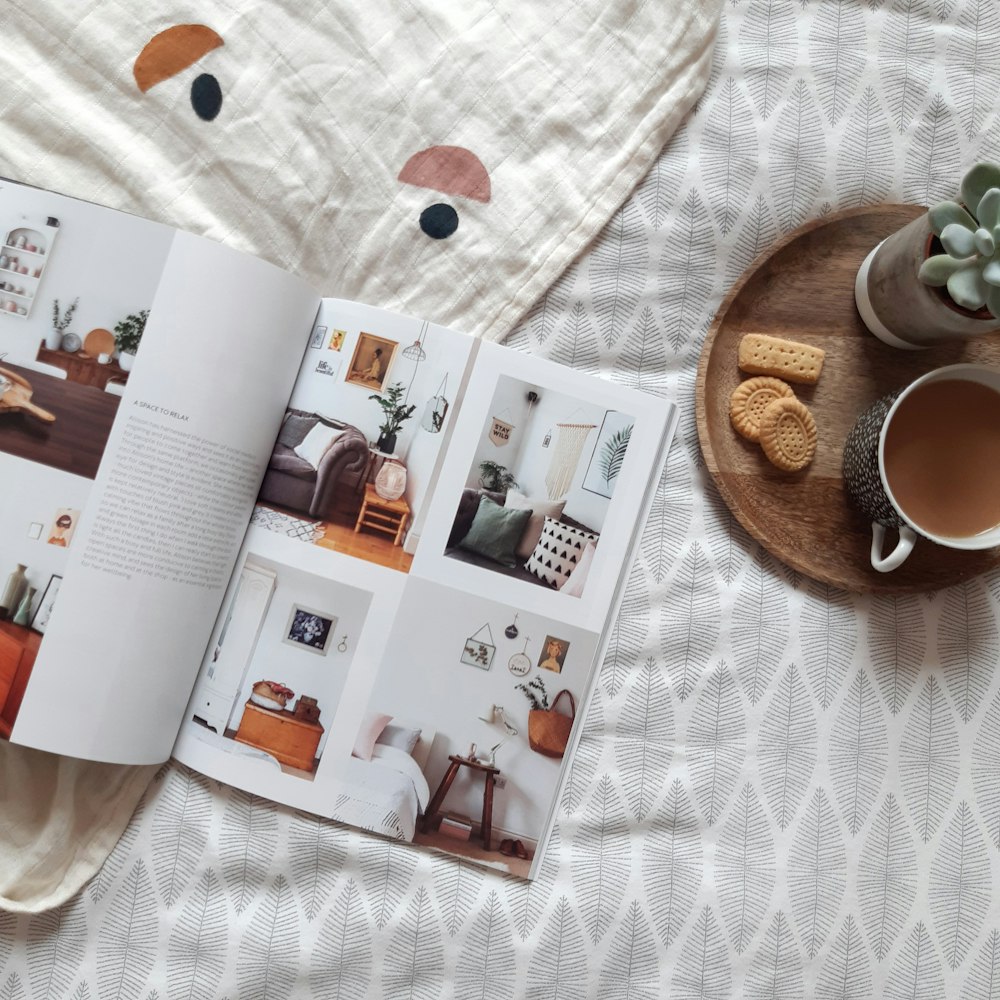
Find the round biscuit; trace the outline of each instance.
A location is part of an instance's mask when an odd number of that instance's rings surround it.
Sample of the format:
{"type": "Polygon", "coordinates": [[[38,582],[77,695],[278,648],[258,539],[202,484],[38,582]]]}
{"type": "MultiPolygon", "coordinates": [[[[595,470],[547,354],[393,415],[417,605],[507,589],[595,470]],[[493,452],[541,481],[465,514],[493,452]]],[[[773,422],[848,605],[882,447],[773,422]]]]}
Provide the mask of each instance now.
{"type": "Polygon", "coordinates": [[[774,401],[766,407],[760,421],[760,444],[768,460],[780,469],[790,472],[798,471],[806,467],[814,458],[817,442],[817,431],[815,421],[809,409],[797,398],[783,398],[774,401]]]}
{"type": "Polygon", "coordinates": [[[759,376],[740,383],[731,395],[730,406],[730,417],[735,430],[742,436],[751,441],[756,442],[760,440],[760,419],[764,411],[769,404],[780,398],[795,398],[792,388],[781,380],[770,376],[759,376]]]}

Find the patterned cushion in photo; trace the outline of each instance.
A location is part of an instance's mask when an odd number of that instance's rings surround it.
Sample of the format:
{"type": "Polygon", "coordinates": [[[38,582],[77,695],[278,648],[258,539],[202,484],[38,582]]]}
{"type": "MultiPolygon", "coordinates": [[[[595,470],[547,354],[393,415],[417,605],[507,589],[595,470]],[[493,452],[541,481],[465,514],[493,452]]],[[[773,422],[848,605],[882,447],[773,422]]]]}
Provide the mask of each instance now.
{"type": "Polygon", "coordinates": [[[579,560],[588,541],[598,541],[598,534],[571,526],[547,516],[538,541],[524,568],[555,590],[561,588],[579,560]]]}

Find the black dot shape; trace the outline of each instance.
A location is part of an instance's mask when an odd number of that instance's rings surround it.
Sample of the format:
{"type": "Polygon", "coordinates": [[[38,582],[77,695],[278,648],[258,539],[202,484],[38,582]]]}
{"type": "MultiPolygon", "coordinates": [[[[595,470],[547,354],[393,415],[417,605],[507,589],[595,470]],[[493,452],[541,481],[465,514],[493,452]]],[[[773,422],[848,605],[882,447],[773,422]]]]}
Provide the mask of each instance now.
{"type": "Polygon", "coordinates": [[[420,227],[426,235],[434,239],[444,239],[449,237],[457,230],[459,221],[457,211],[451,206],[444,203],[437,203],[426,208],[421,214],[419,220],[420,227]]]}
{"type": "Polygon", "coordinates": [[[222,106],[222,90],[216,78],[210,74],[201,74],[193,82],[191,88],[191,104],[197,116],[206,121],[213,121],[217,116],[222,106]]]}

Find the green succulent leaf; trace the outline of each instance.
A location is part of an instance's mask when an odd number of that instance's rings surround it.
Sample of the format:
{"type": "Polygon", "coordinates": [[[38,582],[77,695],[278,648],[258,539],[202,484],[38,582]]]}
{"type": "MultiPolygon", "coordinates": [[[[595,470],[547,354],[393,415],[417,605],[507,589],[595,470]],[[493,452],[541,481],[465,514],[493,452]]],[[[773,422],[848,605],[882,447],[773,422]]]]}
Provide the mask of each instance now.
{"type": "Polygon", "coordinates": [[[944,201],[934,206],[929,209],[929,219],[933,232],[940,237],[942,231],[948,224],[955,224],[963,226],[971,231],[975,229],[977,224],[975,219],[961,205],[953,201],[944,201]]]}
{"type": "Polygon", "coordinates": [[[952,299],[959,305],[972,311],[979,310],[986,302],[989,287],[984,280],[978,264],[974,263],[956,271],[947,281],[947,289],[952,299]]]}
{"type": "Polygon", "coordinates": [[[992,187],[983,194],[978,206],[977,217],[980,226],[990,230],[995,230],[1000,223],[1000,188],[992,187]]]}
{"type": "Polygon", "coordinates": [[[918,277],[921,282],[932,287],[941,287],[945,285],[952,274],[961,268],[966,266],[966,261],[953,258],[946,254],[941,254],[927,258],[922,264],[918,272],[918,277]]]}
{"type": "Polygon", "coordinates": [[[968,258],[976,252],[974,233],[959,224],[950,224],[945,226],[940,235],[941,242],[950,256],[957,258],[968,258]]]}
{"type": "Polygon", "coordinates": [[[986,304],[991,314],[996,318],[1000,318],[1000,288],[993,286],[989,286],[986,304]]]}
{"type": "Polygon", "coordinates": [[[1000,286],[1000,260],[992,259],[982,268],[982,274],[985,281],[992,286],[1000,286]]]}
{"type": "Polygon", "coordinates": [[[989,230],[981,228],[974,233],[974,242],[977,252],[983,257],[990,258],[995,251],[995,245],[993,237],[989,230]]]}
{"type": "Polygon", "coordinates": [[[1000,187],[1000,165],[987,162],[982,162],[974,165],[965,175],[961,183],[961,192],[962,200],[969,212],[978,218],[980,200],[990,188],[1000,187]]]}

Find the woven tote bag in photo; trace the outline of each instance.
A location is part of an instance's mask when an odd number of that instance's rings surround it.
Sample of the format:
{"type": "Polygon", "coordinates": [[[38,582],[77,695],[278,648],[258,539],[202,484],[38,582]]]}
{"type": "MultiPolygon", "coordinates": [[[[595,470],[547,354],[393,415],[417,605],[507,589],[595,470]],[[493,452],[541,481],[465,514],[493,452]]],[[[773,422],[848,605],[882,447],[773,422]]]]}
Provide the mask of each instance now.
{"type": "Polygon", "coordinates": [[[575,701],[569,690],[563,689],[555,695],[550,709],[544,710],[530,710],[528,721],[529,746],[533,750],[548,757],[559,758],[563,757],[575,717],[575,701]],[[570,705],[570,714],[566,715],[556,710],[559,701],[564,695],[568,697],[570,705]]]}

